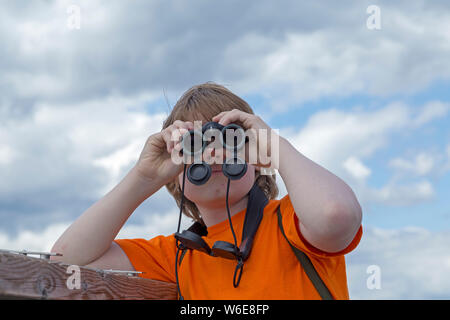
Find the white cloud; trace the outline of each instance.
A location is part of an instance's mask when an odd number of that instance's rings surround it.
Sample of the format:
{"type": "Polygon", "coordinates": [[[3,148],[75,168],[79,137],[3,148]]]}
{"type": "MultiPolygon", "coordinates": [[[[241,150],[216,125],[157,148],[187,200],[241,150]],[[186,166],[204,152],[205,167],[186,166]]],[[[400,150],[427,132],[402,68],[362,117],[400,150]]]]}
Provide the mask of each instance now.
{"type": "Polygon", "coordinates": [[[27,230],[23,230],[19,231],[16,235],[11,237],[5,233],[0,233],[0,249],[15,250],[22,250],[35,251],[50,252],[50,250],[57,239],[67,228],[70,225],[66,223],[59,223],[55,224],[51,224],[46,227],[42,230],[34,231],[27,230]]]}
{"type": "Polygon", "coordinates": [[[448,113],[450,109],[450,105],[446,103],[443,103],[439,101],[433,101],[424,105],[419,111],[416,117],[413,121],[413,125],[420,126],[429,122],[436,118],[440,118],[445,117],[448,113]]]}
{"type": "MultiPolygon", "coordinates": [[[[85,210],[93,202],[103,196],[117,184],[138,159],[148,137],[159,131],[166,116],[163,112],[148,114],[149,104],[154,103],[154,97],[148,93],[135,96],[110,95],[100,99],[66,105],[60,104],[41,103],[35,106],[35,113],[21,118],[7,117],[1,119],[0,134],[0,204],[1,230],[16,231],[22,227],[31,229],[35,224],[33,217],[39,217],[43,225],[58,222],[64,222],[85,210]],[[58,211],[57,216],[50,213],[58,211]]],[[[156,197],[155,207],[160,209],[168,207],[167,200],[156,197]]]]}
{"type": "Polygon", "coordinates": [[[0,135],[10,143],[8,147],[0,148],[1,152],[5,154],[7,159],[16,154],[14,162],[9,161],[8,170],[2,172],[0,187],[4,194],[10,194],[38,188],[49,187],[73,180],[70,174],[79,175],[78,170],[94,170],[99,166],[111,174],[110,179],[116,182],[123,169],[133,164],[138,158],[148,136],[160,130],[165,114],[150,115],[138,109],[151,101],[151,97],[145,95],[136,97],[108,97],[104,99],[70,106],[48,105],[39,105],[32,118],[28,118],[18,122],[13,119],[6,119],[0,130],[0,135]],[[132,107],[139,111],[128,111],[132,107]]]}
{"type": "Polygon", "coordinates": [[[15,156],[15,154],[13,150],[9,145],[3,144],[4,145],[0,145],[0,165],[1,165],[5,166],[9,164],[14,160],[15,156]]]}
{"type": "Polygon", "coordinates": [[[450,254],[448,250],[450,243],[450,235],[449,231],[433,232],[419,228],[406,227],[401,229],[387,230],[371,227],[366,227],[360,244],[353,252],[346,256],[348,280],[351,299],[448,299],[450,295],[450,279],[447,275],[450,271],[450,254]],[[371,265],[380,266],[381,276],[381,289],[367,289],[366,282],[369,276],[366,269],[371,265]]]}
{"type": "Polygon", "coordinates": [[[77,1],[81,11],[81,30],[74,31],[67,28],[69,1],[48,1],[44,3],[26,4],[21,3],[5,6],[0,15],[0,22],[4,31],[2,37],[5,47],[1,79],[8,86],[3,97],[7,103],[16,104],[16,97],[51,101],[88,100],[108,92],[121,92],[127,95],[145,91],[160,92],[162,86],[167,86],[170,93],[179,92],[191,85],[213,79],[232,84],[238,93],[261,93],[277,108],[289,109],[289,105],[329,96],[343,97],[358,94],[370,94],[381,96],[399,93],[412,93],[425,88],[435,81],[449,78],[450,72],[448,34],[450,12],[435,4],[410,5],[381,1],[382,30],[376,31],[367,30],[365,22],[367,3],[362,2],[342,10],[341,6],[329,1],[316,4],[286,2],[274,9],[270,2],[262,1],[257,5],[239,3],[240,10],[236,11],[234,2],[215,4],[200,2],[171,6],[161,1],[146,2],[136,1],[131,5],[116,1],[77,1]],[[218,20],[217,12],[224,14],[218,20]],[[199,18],[198,12],[206,13],[199,18]]]}
{"type": "Polygon", "coordinates": [[[120,179],[124,168],[127,168],[130,164],[136,162],[136,155],[139,155],[142,150],[143,146],[142,141],[135,141],[104,157],[93,160],[93,164],[103,169],[108,172],[110,176],[110,180],[108,184],[105,184],[105,187],[98,193],[105,194],[115,186],[120,179]]]}
{"type": "MultiPolygon", "coordinates": [[[[449,79],[450,64],[444,60],[450,49],[439,44],[448,36],[442,34],[436,35],[430,31],[442,25],[440,19],[433,19],[430,12],[423,14],[424,11],[406,10],[384,5],[382,12],[391,17],[381,31],[368,31],[354,24],[353,29],[324,29],[309,33],[294,31],[286,32],[285,36],[274,43],[266,42],[266,54],[253,62],[255,72],[262,73],[254,77],[253,84],[261,87],[267,98],[273,98],[273,108],[288,110],[292,104],[328,96],[342,97],[357,94],[370,94],[383,97],[398,92],[412,93],[421,89],[436,79],[449,79]],[[428,43],[428,49],[417,45],[418,38],[428,43]],[[442,64],[441,70],[435,61],[427,61],[427,59],[438,59],[442,64]]],[[[446,112],[443,105],[430,105],[428,112],[419,116],[417,126],[422,121],[427,121],[427,117],[446,112]]],[[[449,13],[444,11],[436,14],[448,19],[449,13]]],[[[242,64],[247,69],[251,69],[246,59],[242,64]]]]}
{"type": "MultiPolygon", "coordinates": [[[[144,218],[142,224],[127,224],[123,227],[119,233],[116,238],[120,239],[133,238],[142,238],[149,239],[154,237],[158,235],[168,235],[173,234],[176,230],[178,222],[179,214],[179,210],[177,207],[176,210],[172,210],[167,213],[160,213],[162,214],[153,213],[149,215],[144,218]]],[[[193,222],[191,219],[183,215],[181,224],[180,229],[183,230],[187,229],[193,222]]]]}
{"type": "Polygon", "coordinates": [[[405,159],[401,158],[395,158],[390,161],[389,165],[393,168],[399,169],[419,176],[422,176],[427,174],[434,168],[435,162],[434,158],[430,155],[423,152],[416,155],[414,159],[410,160],[405,159]]]}
{"type": "Polygon", "coordinates": [[[410,115],[410,110],[406,105],[398,103],[392,103],[381,109],[373,111],[341,111],[334,109],[330,109],[313,114],[308,120],[305,126],[295,135],[290,138],[294,145],[307,156],[317,161],[329,168],[338,169],[350,155],[360,158],[366,158],[373,155],[374,152],[387,145],[389,141],[389,137],[407,126],[410,115]]]}
{"type": "Polygon", "coordinates": [[[434,188],[429,181],[425,180],[403,185],[395,184],[392,180],[379,189],[371,188],[365,191],[366,195],[370,197],[370,201],[387,205],[399,205],[404,206],[416,204],[433,199],[435,194],[434,188]]]}
{"type": "Polygon", "coordinates": [[[364,204],[372,202],[379,204],[394,205],[410,205],[433,199],[435,191],[430,179],[443,175],[446,160],[442,153],[434,151],[413,150],[414,154],[412,160],[398,156],[384,164],[396,170],[384,185],[377,187],[371,186],[368,181],[373,169],[364,163],[373,157],[378,152],[389,147],[392,141],[396,141],[399,136],[431,123],[438,115],[442,117],[444,108],[438,107],[445,104],[438,102],[424,104],[418,108],[420,115],[416,115],[412,107],[402,103],[391,103],[382,108],[368,111],[359,108],[349,111],[330,109],[317,112],[308,119],[305,126],[296,131],[290,128],[281,132],[302,154],[329,170],[340,177],[353,188],[359,200],[364,204]],[[410,180],[415,178],[421,178],[421,180],[410,180]],[[431,110],[442,110],[437,112],[431,110]]]}
{"type": "Polygon", "coordinates": [[[343,162],[343,166],[355,179],[360,180],[364,180],[368,178],[370,176],[371,172],[370,168],[369,168],[362,163],[358,158],[351,156],[343,162]]]}

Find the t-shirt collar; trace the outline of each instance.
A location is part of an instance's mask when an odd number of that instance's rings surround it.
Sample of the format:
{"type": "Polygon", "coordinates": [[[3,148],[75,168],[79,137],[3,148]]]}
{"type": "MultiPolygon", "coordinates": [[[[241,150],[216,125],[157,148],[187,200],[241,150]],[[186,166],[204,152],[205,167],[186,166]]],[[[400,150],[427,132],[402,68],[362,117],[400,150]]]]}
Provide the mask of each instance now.
{"type": "MultiPolygon", "coordinates": [[[[208,236],[206,237],[213,237],[225,231],[230,229],[228,218],[228,217],[226,219],[218,223],[207,228],[208,232],[208,236]]],[[[236,233],[236,225],[241,225],[237,222],[244,219],[244,217],[247,208],[245,208],[232,216],[231,217],[231,221],[233,225],[234,230],[236,233]]]]}

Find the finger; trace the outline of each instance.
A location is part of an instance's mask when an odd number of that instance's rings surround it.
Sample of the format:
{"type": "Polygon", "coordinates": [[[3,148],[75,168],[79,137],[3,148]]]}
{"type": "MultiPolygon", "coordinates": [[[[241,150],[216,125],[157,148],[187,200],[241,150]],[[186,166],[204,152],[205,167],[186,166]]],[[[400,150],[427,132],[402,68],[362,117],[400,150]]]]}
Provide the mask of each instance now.
{"type": "Polygon", "coordinates": [[[178,128],[182,128],[189,129],[193,128],[193,126],[192,122],[186,121],[185,121],[178,120],[174,121],[173,125],[178,128]]]}
{"type": "Polygon", "coordinates": [[[194,128],[194,124],[192,122],[188,121],[186,121],[185,124],[187,124],[189,130],[195,129],[194,128]]]}
{"type": "Polygon", "coordinates": [[[184,133],[188,131],[189,130],[184,127],[188,126],[182,122],[177,120],[163,131],[163,137],[166,143],[167,149],[168,152],[171,153],[174,147],[175,143],[179,142],[184,133]]]}
{"type": "Polygon", "coordinates": [[[171,153],[170,152],[170,146],[172,137],[171,128],[170,126],[169,126],[161,132],[162,134],[163,139],[166,145],[167,152],[171,153]]]}
{"type": "Polygon", "coordinates": [[[173,124],[172,134],[173,136],[172,137],[173,141],[177,142],[177,141],[181,140],[181,137],[188,131],[193,129],[193,125],[192,122],[186,121],[186,122],[178,120],[175,120],[173,124]]]}
{"type": "Polygon", "coordinates": [[[181,148],[182,150],[181,142],[178,142],[174,145],[173,150],[175,150],[176,153],[180,154],[181,148]]]}
{"type": "Polygon", "coordinates": [[[212,121],[216,121],[216,122],[220,120],[223,115],[228,112],[230,111],[224,111],[222,112],[221,112],[212,118],[212,121]]]}
{"type": "Polygon", "coordinates": [[[231,121],[235,121],[233,120],[235,116],[236,115],[230,114],[233,112],[231,111],[226,111],[219,115],[217,122],[222,125],[228,125],[231,121]]]}
{"type": "Polygon", "coordinates": [[[233,122],[238,121],[239,121],[244,124],[250,119],[251,115],[242,111],[235,109],[233,109],[233,110],[223,115],[219,121],[219,125],[220,124],[225,126],[233,122]]]}

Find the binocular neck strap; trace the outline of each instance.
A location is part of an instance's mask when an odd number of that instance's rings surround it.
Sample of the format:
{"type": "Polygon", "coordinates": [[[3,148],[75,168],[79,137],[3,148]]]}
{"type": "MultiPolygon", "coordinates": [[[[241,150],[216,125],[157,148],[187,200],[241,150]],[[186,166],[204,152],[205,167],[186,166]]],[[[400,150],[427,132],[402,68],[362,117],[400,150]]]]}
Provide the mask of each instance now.
{"type": "Polygon", "coordinates": [[[263,217],[264,209],[268,202],[268,200],[265,194],[259,187],[256,182],[255,182],[252,188],[249,193],[248,203],[245,217],[241,241],[240,250],[242,257],[244,262],[249,256],[252,248],[254,237],[261,221],[263,217]]]}

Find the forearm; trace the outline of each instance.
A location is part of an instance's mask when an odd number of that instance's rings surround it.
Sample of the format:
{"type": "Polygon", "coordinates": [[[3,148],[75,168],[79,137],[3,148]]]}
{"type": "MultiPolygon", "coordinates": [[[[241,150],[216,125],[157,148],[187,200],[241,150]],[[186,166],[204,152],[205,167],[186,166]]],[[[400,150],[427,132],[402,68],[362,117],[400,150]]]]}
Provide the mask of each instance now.
{"type": "Polygon", "coordinates": [[[293,206],[301,224],[300,228],[305,228],[314,239],[334,240],[338,241],[332,245],[338,249],[346,244],[354,236],[361,221],[361,208],[351,188],[338,177],[298,152],[286,139],[280,137],[279,152],[280,156],[279,163],[279,173],[285,184],[293,206]],[[342,241],[341,245],[337,242],[342,241]]]}
{"type": "Polygon", "coordinates": [[[133,167],[117,186],[89,208],[61,235],[52,248],[52,252],[58,252],[64,255],[57,259],[72,264],[85,265],[101,256],[109,247],[128,218],[141,203],[155,192],[160,189],[162,185],[156,181],[152,181],[144,179],[137,174],[133,167]]]}

